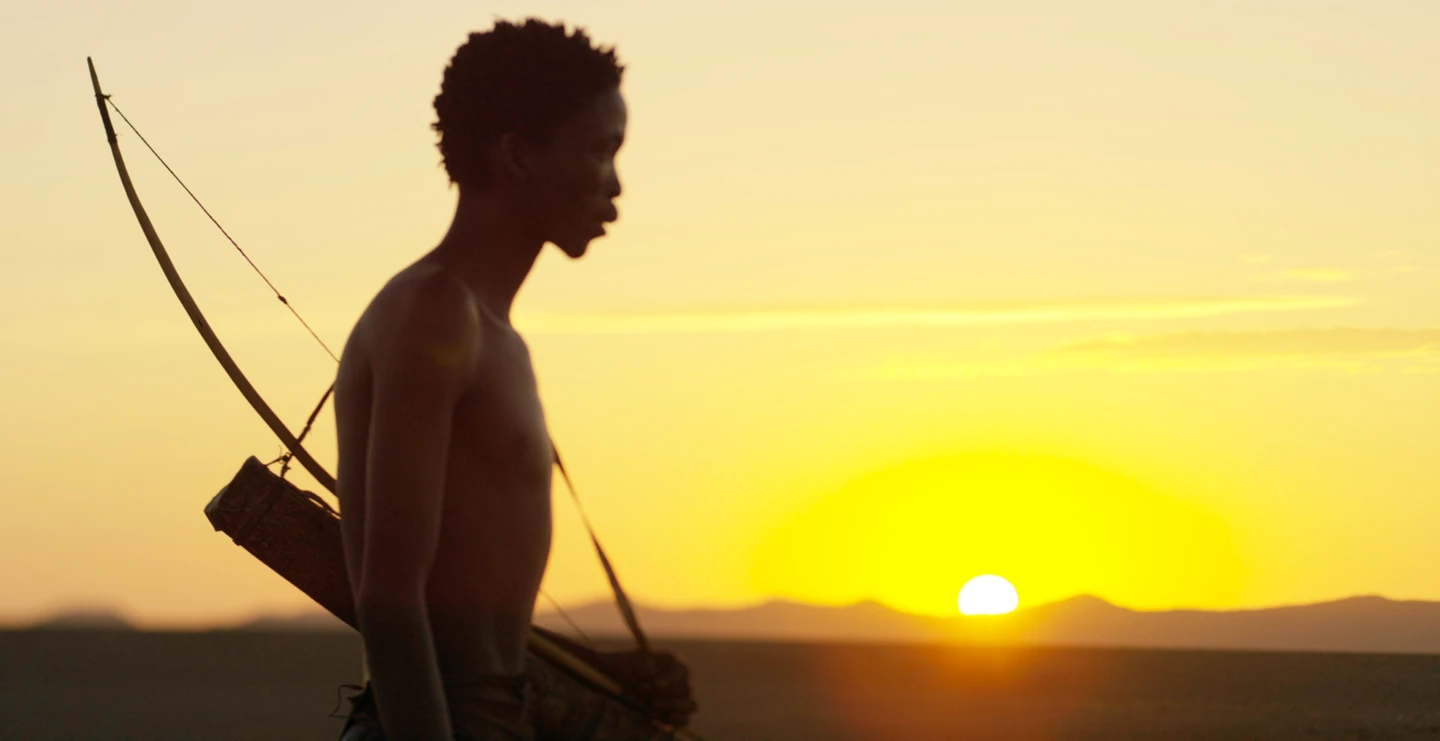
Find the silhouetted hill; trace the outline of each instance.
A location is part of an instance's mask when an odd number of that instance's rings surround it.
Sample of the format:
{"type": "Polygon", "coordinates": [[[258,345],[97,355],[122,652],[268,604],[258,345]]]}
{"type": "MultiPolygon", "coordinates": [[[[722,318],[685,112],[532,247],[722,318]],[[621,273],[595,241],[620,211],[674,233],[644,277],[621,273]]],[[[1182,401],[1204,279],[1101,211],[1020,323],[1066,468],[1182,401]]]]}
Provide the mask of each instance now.
{"type": "Polygon", "coordinates": [[[1360,596],[1326,603],[1234,611],[1177,610],[1157,612],[1139,612],[1117,607],[1094,598],[1079,598],[1034,608],[1015,615],[1014,637],[1028,643],[1109,646],[1275,650],[1304,650],[1421,653],[1440,653],[1440,602],[1396,601],[1374,596],[1360,596]]]}
{"type": "MultiPolygon", "coordinates": [[[[1143,612],[1119,607],[1093,596],[1081,596],[998,617],[929,617],[902,613],[873,602],[834,607],[775,601],[745,608],[678,610],[637,607],[640,621],[650,635],[668,638],[819,642],[917,643],[1004,643],[1068,646],[1440,654],[1440,602],[1396,601],[1370,595],[1317,604],[1234,611],[1182,610],[1143,612]]],[[[327,612],[259,617],[235,627],[240,630],[279,632],[350,630],[327,612]]],[[[566,613],[590,637],[625,636],[625,627],[613,603],[585,604],[566,613]]],[[[536,623],[569,635],[575,631],[557,613],[548,611],[537,614],[536,623]]]]}
{"type": "MultiPolygon", "coordinates": [[[[674,638],[835,642],[938,642],[982,639],[991,632],[995,622],[977,618],[969,627],[957,623],[964,619],[920,616],[897,611],[875,602],[865,602],[844,606],[822,606],[784,601],[773,601],[750,607],[725,609],[664,610],[637,606],[638,619],[649,634],[674,638]]],[[[626,630],[615,604],[601,602],[567,610],[568,617],[583,631],[593,636],[626,635],[626,630]]],[[[537,624],[566,633],[574,632],[566,621],[553,611],[536,615],[537,624]]]]}
{"type": "Polygon", "coordinates": [[[48,617],[27,626],[29,630],[48,631],[70,630],[83,631],[135,631],[135,627],[117,610],[106,608],[66,609],[55,613],[48,617]]]}
{"type": "Polygon", "coordinates": [[[352,630],[348,625],[327,611],[317,610],[286,615],[268,614],[261,615],[229,628],[231,630],[256,632],[335,632],[352,630]]]}
{"type": "MultiPolygon", "coordinates": [[[[1108,647],[1334,651],[1392,653],[1440,653],[1440,602],[1395,601],[1369,595],[1324,603],[1237,611],[1182,610],[1147,612],[1129,610],[1091,596],[1082,596],[1001,616],[937,618],[904,614],[871,602],[845,607],[825,607],[779,602],[735,610],[640,611],[642,625],[655,636],[703,638],[830,641],[1005,643],[1108,647]]],[[[624,627],[614,606],[603,602],[569,611],[571,618],[591,635],[624,635],[624,627]]],[[[536,617],[539,624],[562,631],[569,629],[557,615],[548,613],[536,617]]]]}
{"type": "MultiPolygon", "coordinates": [[[[874,602],[864,602],[848,606],[828,607],[781,601],[772,601],[748,608],[726,609],[664,610],[637,606],[638,619],[647,632],[657,636],[741,640],[851,641],[881,642],[933,642],[947,640],[946,620],[912,615],[896,611],[874,602]]],[[[626,630],[615,606],[609,602],[592,604],[565,611],[584,633],[594,635],[624,635],[626,630]]],[[[557,613],[545,612],[536,616],[537,625],[572,634],[570,626],[557,613]]]]}

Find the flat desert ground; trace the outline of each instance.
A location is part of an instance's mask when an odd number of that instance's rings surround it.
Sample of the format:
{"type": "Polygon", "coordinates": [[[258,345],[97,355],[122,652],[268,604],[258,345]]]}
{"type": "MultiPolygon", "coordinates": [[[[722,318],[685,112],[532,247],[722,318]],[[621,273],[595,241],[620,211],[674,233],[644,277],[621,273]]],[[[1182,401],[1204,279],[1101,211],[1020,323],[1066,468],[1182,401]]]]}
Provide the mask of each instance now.
{"type": "MultiPolygon", "coordinates": [[[[1308,739],[1440,739],[1440,656],[1188,651],[698,642],[669,642],[692,666],[702,710],[694,727],[712,741],[913,741],[977,739],[1308,739]]],[[[337,686],[358,678],[358,639],[348,634],[172,633],[0,631],[0,740],[319,741],[336,739],[342,721],[327,716],[337,704],[337,686]]]]}

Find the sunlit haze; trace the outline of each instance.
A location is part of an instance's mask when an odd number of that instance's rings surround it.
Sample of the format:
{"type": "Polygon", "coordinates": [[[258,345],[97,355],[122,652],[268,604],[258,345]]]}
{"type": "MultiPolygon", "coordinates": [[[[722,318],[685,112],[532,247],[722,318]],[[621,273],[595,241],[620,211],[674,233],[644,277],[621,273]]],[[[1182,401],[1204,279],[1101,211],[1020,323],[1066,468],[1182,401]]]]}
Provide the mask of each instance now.
{"type": "MultiPolygon", "coordinates": [[[[576,263],[548,249],[517,301],[516,324],[529,340],[551,430],[626,587],[647,606],[739,606],[779,598],[834,606],[867,600],[926,615],[955,615],[961,579],[997,573],[1016,585],[1021,609],[1087,593],[1133,609],[1261,607],[1366,594],[1440,600],[1436,449],[1440,439],[1440,69],[1435,53],[1440,3],[1178,2],[640,3],[636,2],[212,3],[17,0],[0,8],[0,347],[0,622],[25,621],[69,606],[115,608],[146,625],[199,625],[309,608],[307,599],[208,526],[201,509],[250,455],[269,461],[281,448],[217,366],[165,284],[118,183],[85,69],[91,55],[107,92],[332,348],[386,278],[436,244],[455,208],[429,125],[443,66],[469,31],[528,14],[583,25],[622,57],[629,117],[619,221],[576,263]]],[[[292,429],[299,429],[336,368],[137,139],[122,128],[121,146],[158,231],[223,342],[292,429]]],[[[606,585],[568,501],[557,496],[555,546],[545,589],[565,606],[606,598],[606,585]]],[[[334,465],[333,419],[326,410],[310,440],[319,459],[334,465]]]]}

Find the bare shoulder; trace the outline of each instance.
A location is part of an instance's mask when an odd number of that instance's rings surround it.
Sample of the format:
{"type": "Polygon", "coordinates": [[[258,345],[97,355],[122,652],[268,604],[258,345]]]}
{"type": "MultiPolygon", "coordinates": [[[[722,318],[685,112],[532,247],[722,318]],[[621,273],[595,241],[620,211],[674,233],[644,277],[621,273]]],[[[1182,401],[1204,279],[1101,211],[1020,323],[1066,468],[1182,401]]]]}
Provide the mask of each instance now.
{"type": "Polygon", "coordinates": [[[475,365],[480,349],[480,309],[475,296],[466,285],[440,267],[421,263],[407,268],[386,284],[368,307],[357,326],[358,339],[363,342],[370,366],[377,379],[387,376],[463,377],[475,365]]]}

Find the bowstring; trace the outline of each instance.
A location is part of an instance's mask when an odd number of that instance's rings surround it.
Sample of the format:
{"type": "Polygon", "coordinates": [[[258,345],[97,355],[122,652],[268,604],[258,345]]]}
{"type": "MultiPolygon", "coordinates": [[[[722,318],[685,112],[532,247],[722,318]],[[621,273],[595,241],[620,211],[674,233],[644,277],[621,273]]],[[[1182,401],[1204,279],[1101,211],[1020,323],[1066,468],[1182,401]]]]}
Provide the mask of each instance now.
{"type": "MultiPolygon", "coordinates": [[[[339,358],[247,253],[219,222],[198,197],[168,164],[108,95],[104,97],[110,106],[196,204],[262,280],[275,296],[289,311],[333,361],[338,364],[339,358]]],[[[315,421],[334,389],[333,382],[322,396],[296,440],[297,444],[302,443],[312,428],[315,421]]],[[[285,478],[293,459],[293,453],[287,451],[267,466],[277,462],[281,463],[280,477],[285,478]]]]}
{"type": "Polygon", "coordinates": [[[200,208],[265,283],[276,297],[291,313],[330,357],[338,363],[339,359],[336,355],[312,327],[300,314],[229,233],[225,229],[140,132],[118,107],[107,94],[106,100],[132,131],[200,208]]]}
{"type": "MultiPolygon", "coordinates": [[[[335,386],[332,382],[323,395],[307,419],[306,423],[297,437],[297,444],[302,442],[311,430],[316,420],[326,403],[333,393],[335,386]]],[[[284,478],[289,469],[294,455],[288,452],[281,457],[283,461],[280,476],[284,478]]]]}
{"type": "MultiPolygon", "coordinates": [[[[340,359],[215,217],[107,94],[105,99],[130,129],[199,207],[279,300],[337,365],[340,359]]],[[[556,450],[554,461],[559,469],[591,539],[616,598],[624,621],[642,648],[648,650],[648,641],[640,627],[632,604],[620,584],[617,576],[588,518],[556,450]]],[[[302,442],[311,430],[323,407],[333,394],[334,386],[333,382],[327,389],[309,416],[302,430],[297,437],[297,443],[302,442]]],[[[552,596],[545,594],[564,620],[588,642],[588,638],[552,596]]],[[[287,451],[269,465],[281,463],[280,477],[287,475],[294,454],[287,451]]],[[[328,502],[320,500],[329,510],[328,502]]]]}

